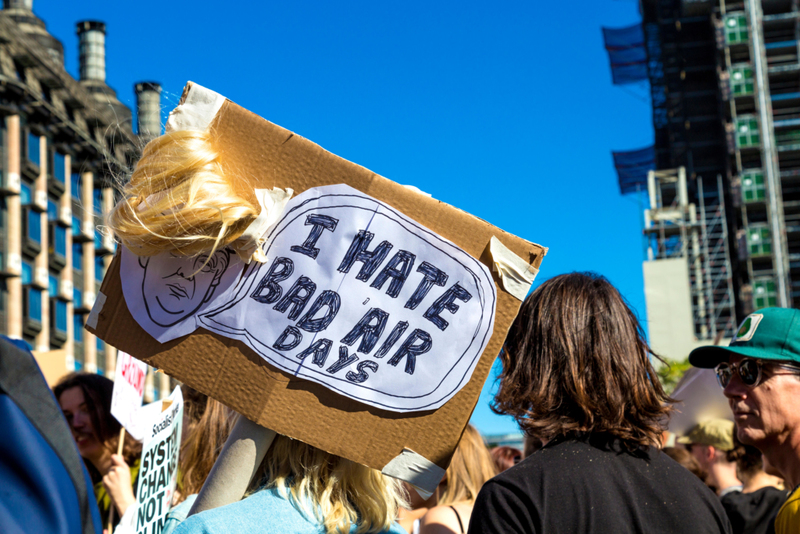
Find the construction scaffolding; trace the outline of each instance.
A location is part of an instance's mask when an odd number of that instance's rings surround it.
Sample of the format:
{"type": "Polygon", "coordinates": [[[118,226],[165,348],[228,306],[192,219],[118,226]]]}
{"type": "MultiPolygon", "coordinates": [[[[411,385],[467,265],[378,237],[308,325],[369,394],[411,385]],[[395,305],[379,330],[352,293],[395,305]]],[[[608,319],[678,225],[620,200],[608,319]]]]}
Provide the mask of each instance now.
{"type": "Polygon", "coordinates": [[[645,227],[644,231],[648,261],[685,258],[688,271],[688,278],[694,336],[696,340],[717,340],[732,337],[736,325],[734,293],[728,241],[725,207],[719,200],[722,196],[722,180],[719,176],[713,189],[714,194],[707,197],[717,200],[708,204],[702,178],[698,179],[698,204],[690,202],[686,171],[682,167],[674,170],[652,171],[648,172],[647,189],[649,200],[649,209],[645,210],[645,227]]]}

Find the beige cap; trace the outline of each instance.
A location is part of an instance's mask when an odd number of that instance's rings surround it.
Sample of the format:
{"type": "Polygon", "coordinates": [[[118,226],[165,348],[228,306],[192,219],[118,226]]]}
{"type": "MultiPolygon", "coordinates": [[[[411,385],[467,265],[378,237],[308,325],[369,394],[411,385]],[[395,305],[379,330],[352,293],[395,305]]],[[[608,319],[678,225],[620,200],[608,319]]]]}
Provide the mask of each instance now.
{"type": "Polygon", "coordinates": [[[677,439],[677,442],[683,444],[698,444],[712,446],[723,451],[731,451],[734,447],[733,441],[734,423],[726,419],[710,419],[694,426],[690,432],[684,436],[677,439]]]}

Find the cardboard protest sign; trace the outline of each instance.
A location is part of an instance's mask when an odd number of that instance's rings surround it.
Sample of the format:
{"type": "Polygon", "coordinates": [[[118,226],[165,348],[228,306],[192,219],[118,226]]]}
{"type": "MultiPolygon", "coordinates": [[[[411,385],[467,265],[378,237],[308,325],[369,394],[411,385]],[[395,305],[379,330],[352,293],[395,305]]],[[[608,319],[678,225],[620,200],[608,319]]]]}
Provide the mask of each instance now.
{"type": "Polygon", "coordinates": [[[143,430],[142,419],[138,416],[138,412],[142,405],[147,371],[147,364],[134,358],[127,353],[119,350],[117,359],[111,405],[111,413],[135,440],[141,441],[143,437],[143,430]]]}
{"type": "MultiPolygon", "coordinates": [[[[269,229],[264,249],[268,262],[237,267],[235,255],[215,259],[211,268],[189,286],[163,266],[157,268],[165,282],[161,289],[144,267],[120,252],[110,266],[87,324],[100,338],[222,402],[257,423],[283,434],[406,480],[430,473],[418,486],[432,490],[440,480],[474,408],[483,384],[547,249],[507,233],[471,215],[395,183],[347,161],[197,85],[190,85],[171,119],[185,119],[186,127],[213,130],[225,172],[238,177],[241,189],[290,188],[296,193],[280,219],[269,229]],[[181,317],[173,326],[160,311],[141,319],[157,295],[167,316],[181,317]],[[337,314],[324,326],[335,299],[339,297],[337,314]]],[[[148,262],[169,261],[153,256],[148,262]]]]}
{"type": "Polygon", "coordinates": [[[496,291],[489,269],[453,244],[422,227],[398,211],[344,184],[311,189],[294,198],[270,233],[264,248],[269,263],[253,265],[246,273],[230,251],[220,251],[194,276],[205,258],[183,258],[168,254],[148,258],[146,263],[125,248],[122,253],[123,293],[135,318],[151,335],[164,334],[162,315],[179,326],[178,332],[190,332],[200,325],[220,335],[240,340],[278,368],[321,384],[344,395],[376,407],[394,411],[416,411],[439,408],[467,382],[490,337],[494,319],[496,291]],[[178,323],[179,314],[164,309],[199,309],[198,305],[185,303],[202,299],[208,312],[189,314],[178,323]]]}
{"type": "Polygon", "coordinates": [[[137,507],[136,534],[159,534],[163,528],[163,524],[170,509],[177,481],[178,463],[181,438],[184,404],[180,388],[176,387],[169,398],[153,404],[163,404],[165,408],[148,421],[138,476],[136,492],[137,507]]]}

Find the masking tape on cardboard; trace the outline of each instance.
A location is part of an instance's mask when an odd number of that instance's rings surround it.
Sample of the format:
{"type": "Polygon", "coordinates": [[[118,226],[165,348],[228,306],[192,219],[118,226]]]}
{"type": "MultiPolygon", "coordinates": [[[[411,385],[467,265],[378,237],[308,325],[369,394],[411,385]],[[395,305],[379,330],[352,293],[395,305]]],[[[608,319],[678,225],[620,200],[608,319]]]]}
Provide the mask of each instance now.
{"type": "Polygon", "coordinates": [[[107,298],[107,296],[99,291],[95,300],[91,311],[86,321],[86,325],[94,329],[96,329],[100,313],[101,313],[107,298]]]}
{"type": "Polygon", "coordinates": [[[490,250],[494,264],[495,270],[499,275],[504,289],[515,297],[520,300],[524,300],[535,278],[538,273],[538,269],[532,266],[514,253],[493,236],[490,241],[490,250]]]}
{"type": "Polygon", "coordinates": [[[164,130],[168,131],[195,130],[201,131],[206,130],[226,100],[225,97],[193,82],[183,102],[170,113],[164,130]]]}
{"type": "Polygon", "coordinates": [[[382,470],[383,474],[389,476],[405,481],[412,485],[423,498],[427,500],[433,493],[445,474],[445,470],[425,458],[417,453],[408,449],[404,449],[401,453],[387,464],[382,470]]]}

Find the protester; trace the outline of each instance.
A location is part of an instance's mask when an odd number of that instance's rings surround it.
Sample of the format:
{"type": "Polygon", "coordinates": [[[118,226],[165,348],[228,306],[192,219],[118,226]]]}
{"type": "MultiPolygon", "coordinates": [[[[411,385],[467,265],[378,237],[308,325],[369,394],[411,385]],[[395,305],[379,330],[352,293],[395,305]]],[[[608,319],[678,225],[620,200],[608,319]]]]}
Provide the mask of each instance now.
{"type": "Polygon", "coordinates": [[[786,534],[800,532],[800,410],[797,403],[800,398],[800,309],[764,308],[746,317],[728,347],[712,346],[701,347],[692,351],[689,359],[693,366],[704,368],[715,368],[718,380],[731,407],[737,428],[737,435],[740,441],[758,448],[773,467],[777,469],[793,492],[780,509],[775,522],[775,533],[786,534]]]}
{"type": "Polygon", "coordinates": [[[709,419],[698,424],[686,435],[678,438],[677,442],[685,445],[688,450],[708,474],[709,485],[713,486],[718,495],[722,497],[728,493],[741,491],[742,483],[737,476],[736,469],[736,464],[729,454],[734,448],[733,436],[734,426],[732,421],[724,419],[709,419]]]}
{"type": "Polygon", "coordinates": [[[100,531],[100,520],[90,480],[81,460],[69,427],[27,344],[21,340],[12,340],[0,334],[0,415],[4,436],[0,443],[0,530],[4,534],[46,533],[51,534],[94,534],[100,531]]]}
{"type": "Polygon", "coordinates": [[[251,488],[252,493],[241,501],[191,516],[177,527],[173,534],[245,532],[257,534],[287,533],[330,534],[353,531],[363,534],[386,533],[403,534],[403,529],[394,521],[401,506],[406,506],[401,483],[377,471],[279,434],[268,451],[251,488]]]}
{"type": "Polygon", "coordinates": [[[397,523],[409,534],[418,534],[420,521],[427,512],[437,504],[438,498],[438,491],[425,500],[410,484],[403,482],[403,486],[407,503],[407,507],[401,507],[398,514],[397,523]]]}
{"type": "Polygon", "coordinates": [[[673,533],[678,532],[711,533],[731,532],[729,522],[719,501],[700,480],[659,451],[661,435],[671,400],[664,391],[649,360],[651,353],[639,323],[616,289],[604,278],[594,274],[574,273],[551,278],[526,299],[508,335],[501,357],[503,369],[493,407],[497,412],[514,416],[525,433],[540,438],[545,447],[486,483],[477,498],[469,529],[470,534],[495,533],[673,533]]]}
{"type": "Polygon", "coordinates": [[[468,424],[437,491],[439,494],[437,506],[430,509],[420,521],[419,534],[455,534],[466,533],[475,500],[483,484],[498,472],[491,455],[480,434],[474,426],[468,424]]]}
{"type": "Polygon", "coordinates": [[[663,450],[664,453],[700,479],[705,484],[715,491],[710,485],[708,481],[708,474],[700,465],[697,460],[689,451],[684,448],[674,447],[665,447],[663,450]]]}
{"type": "Polygon", "coordinates": [[[128,508],[135,504],[134,490],[142,446],[126,433],[121,456],[117,454],[121,424],[110,414],[113,383],[110,379],[96,374],[77,372],[66,376],[54,387],[54,393],[69,425],[81,456],[91,476],[103,526],[107,524],[113,503],[115,511],[113,525],[117,524],[128,508]]]}
{"type": "Polygon", "coordinates": [[[767,474],[763,469],[762,453],[753,446],[745,445],[734,438],[734,447],[728,455],[736,462],[738,477],[743,483],[743,488],[741,492],[732,492],[722,497],[722,503],[730,519],[734,534],[761,534],[774,533],[774,521],[780,508],[788,496],[788,492],[783,489],[783,482],[780,478],[767,474]]]}
{"type": "Polygon", "coordinates": [[[522,451],[513,447],[505,446],[499,446],[492,448],[490,452],[498,473],[503,471],[515,465],[522,459],[522,451]]]}

